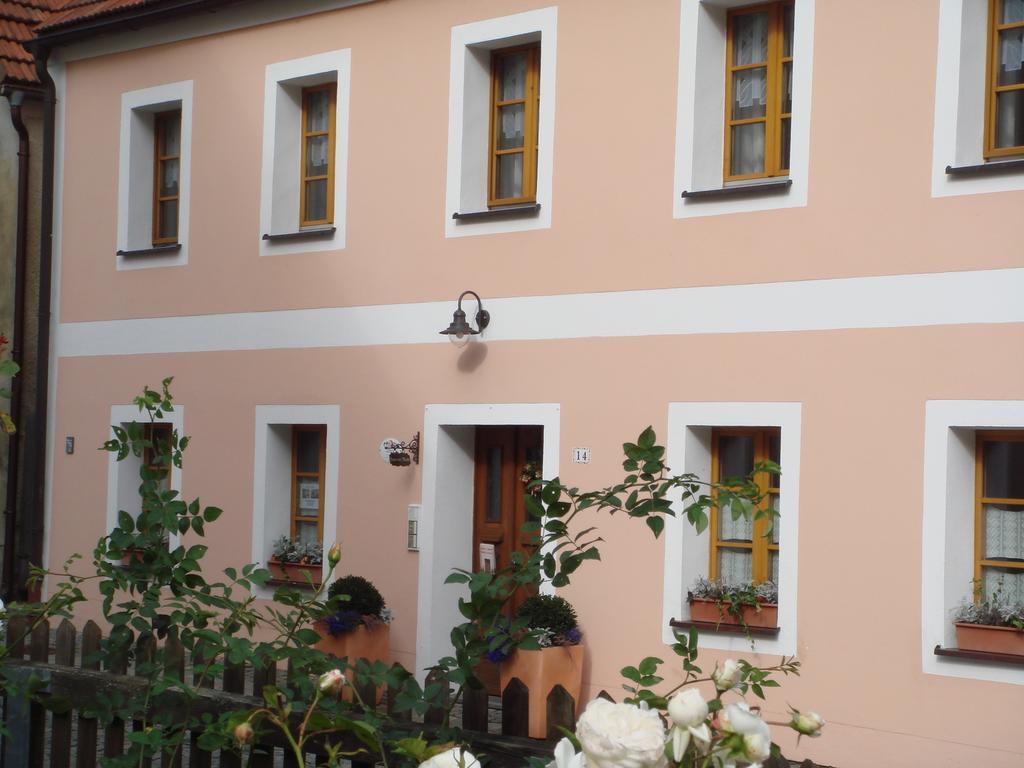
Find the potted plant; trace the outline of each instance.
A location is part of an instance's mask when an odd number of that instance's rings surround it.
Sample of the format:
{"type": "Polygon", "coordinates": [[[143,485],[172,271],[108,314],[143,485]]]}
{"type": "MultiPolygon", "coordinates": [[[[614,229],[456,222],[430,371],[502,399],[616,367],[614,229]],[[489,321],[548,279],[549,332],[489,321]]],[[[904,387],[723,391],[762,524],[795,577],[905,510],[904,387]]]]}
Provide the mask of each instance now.
{"type": "Polygon", "coordinates": [[[584,655],[584,648],[575,610],[563,597],[549,595],[537,595],[524,600],[516,613],[516,624],[525,623],[525,631],[536,640],[540,647],[534,651],[519,647],[506,654],[500,647],[487,654],[492,661],[500,661],[500,684],[502,692],[515,677],[528,689],[529,703],[528,735],[533,738],[548,738],[547,699],[552,690],[559,685],[573,698],[579,712],[584,655]]]}
{"type": "Polygon", "coordinates": [[[974,602],[963,601],[954,611],[954,621],[956,629],[957,644],[959,649],[1011,655],[1024,656],[1024,603],[1013,604],[1004,599],[999,587],[991,597],[974,602]]]}
{"type": "Polygon", "coordinates": [[[269,563],[269,568],[275,579],[303,586],[309,585],[311,580],[313,586],[319,586],[322,579],[322,565],[323,559],[322,544],[318,542],[304,543],[297,539],[282,536],[274,542],[272,554],[269,563]]]}
{"type": "Polygon", "coordinates": [[[380,661],[390,665],[390,646],[389,625],[393,617],[381,594],[369,580],[357,575],[348,575],[333,582],[328,589],[328,605],[336,609],[315,624],[322,638],[316,647],[324,652],[339,658],[348,657],[350,664],[361,658],[371,662],[380,661]]]}
{"type": "Polygon", "coordinates": [[[688,592],[691,621],[710,623],[717,625],[738,626],[746,630],[751,627],[766,628],[776,628],[778,621],[778,592],[776,584],[769,581],[758,583],[748,582],[733,586],[727,585],[721,581],[699,578],[688,592]]]}

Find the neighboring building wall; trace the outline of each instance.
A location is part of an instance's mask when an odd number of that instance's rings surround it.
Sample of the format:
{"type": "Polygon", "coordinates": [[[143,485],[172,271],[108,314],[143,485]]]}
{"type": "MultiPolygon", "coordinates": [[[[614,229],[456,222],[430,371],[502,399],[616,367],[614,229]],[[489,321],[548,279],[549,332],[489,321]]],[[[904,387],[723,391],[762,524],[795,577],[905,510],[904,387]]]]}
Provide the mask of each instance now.
{"type": "MultiPolygon", "coordinates": [[[[182,491],[227,510],[209,534],[212,569],[252,559],[254,518],[261,405],[337,407],[336,525],[344,553],[341,570],[371,577],[394,609],[393,653],[408,668],[428,664],[417,595],[423,557],[406,549],[406,507],[423,502],[422,531],[429,521],[436,455],[409,469],[393,469],[377,455],[381,440],[422,431],[435,404],[557,405],[559,471],[567,483],[593,489],[620,479],[620,445],[651,423],[664,443],[677,430],[672,403],[798,404],[800,466],[783,470],[799,490],[798,547],[784,642],[804,661],[803,675],[768,700],[771,719],[785,718],[786,703],[817,708],[830,722],[825,738],[803,741],[792,754],[842,766],[1018,765],[1023,756],[1014,718],[1022,680],[996,671],[966,679],[924,673],[922,653],[922,534],[926,403],[933,400],[1024,400],[1023,256],[1019,244],[1020,193],[932,197],[931,172],[938,6],[929,2],[802,2],[813,11],[813,71],[805,206],[717,215],[675,215],[681,6],[677,0],[626,3],[567,0],[557,6],[557,78],[540,105],[554,114],[549,228],[451,238],[446,201],[457,67],[452,65],[453,29],[485,19],[479,3],[380,3],[110,55],[88,43],[57,69],[60,101],[57,234],[60,279],[51,437],[49,563],[90,549],[107,525],[108,455],[94,450],[107,436],[112,410],[169,374],[192,442],[180,478],[182,491]],[[261,256],[260,201],[267,66],[343,49],[351,52],[344,250],[261,256]],[[123,94],[174,83],[191,85],[191,199],[187,264],[151,269],[118,269],[118,176],[123,94]],[[494,319],[482,342],[454,350],[437,334],[451,318],[455,297],[467,287],[479,291],[494,319]],[[572,465],[569,452],[578,445],[592,448],[591,464],[572,465]],[[63,453],[65,435],[77,438],[74,455],[63,453]]],[[[588,645],[587,691],[620,694],[618,669],[649,655],[672,658],[664,643],[666,543],[632,520],[601,519],[603,561],[583,567],[566,594],[578,606],[588,645]]],[[[711,642],[701,657],[705,666],[748,648],[711,642]]],[[[544,6],[504,0],[486,5],[495,18],[544,6]]],[[[215,16],[223,26],[246,12],[226,8],[215,16]]]]}
{"type": "MultiPolygon", "coordinates": [[[[9,101],[5,98],[0,98],[0,333],[10,338],[12,334],[14,306],[14,259],[16,234],[18,159],[18,136],[9,118],[9,101]]],[[[6,497],[9,438],[0,431],[0,513],[6,497]]],[[[5,545],[2,521],[0,521],[0,562],[5,545]]],[[[0,409],[9,410],[9,401],[0,401],[0,409]]]]}

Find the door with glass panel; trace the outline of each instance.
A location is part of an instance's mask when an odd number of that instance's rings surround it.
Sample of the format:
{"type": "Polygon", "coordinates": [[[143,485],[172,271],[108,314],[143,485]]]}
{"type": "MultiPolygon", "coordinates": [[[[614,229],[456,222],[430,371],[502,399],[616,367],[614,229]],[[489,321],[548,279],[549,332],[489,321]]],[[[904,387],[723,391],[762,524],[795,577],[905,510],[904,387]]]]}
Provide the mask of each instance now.
{"type": "Polygon", "coordinates": [[[976,596],[979,601],[997,596],[999,601],[1010,605],[1024,603],[1024,431],[978,432],[976,451],[976,514],[975,559],[976,596]]]}
{"type": "MultiPolygon", "coordinates": [[[[734,519],[730,509],[712,510],[710,518],[711,544],[709,577],[733,586],[751,582],[758,583],[770,581],[778,585],[779,571],[779,519],[770,529],[768,518],[750,519],[743,516],[734,519]]],[[[750,475],[757,463],[763,461],[779,463],[780,447],[780,429],[720,428],[712,430],[712,481],[729,484],[730,479],[740,480],[750,475]]],[[[780,498],[779,475],[771,473],[758,473],[754,478],[762,495],[761,505],[757,509],[778,511],[780,498]]]]}
{"type": "MultiPolygon", "coordinates": [[[[535,549],[535,539],[521,532],[527,517],[524,497],[531,479],[542,476],[543,428],[536,426],[482,426],[476,428],[475,442],[473,570],[495,570],[509,565],[513,551],[529,553],[535,549]]],[[[498,694],[497,666],[486,661],[478,672],[491,693],[498,694]]],[[[508,607],[510,615],[532,591],[522,588],[514,595],[508,607]]]]}

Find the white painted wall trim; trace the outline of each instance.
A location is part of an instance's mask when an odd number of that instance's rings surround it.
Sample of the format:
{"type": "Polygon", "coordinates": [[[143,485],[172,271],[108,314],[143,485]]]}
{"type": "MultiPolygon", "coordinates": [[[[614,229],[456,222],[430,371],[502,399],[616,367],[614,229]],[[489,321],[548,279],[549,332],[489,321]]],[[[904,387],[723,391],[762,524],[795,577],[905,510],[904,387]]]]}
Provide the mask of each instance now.
{"type": "Polygon", "coordinates": [[[979,176],[953,177],[945,173],[945,167],[982,164],[984,145],[984,112],[986,84],[986,57],[988,46],[988,0],[939,0],[938,46],[932,168],[932,197],[938,197],[1011,191],[1024,189],[1024,171],[979,176]]]}
{"type": "Polygon", "coordinates": [[[259,252],[261,256],[341,250],[346,244],[347,168],[351,66],[351,49],[343,49],[267,65],[265,75],[260,212],[259,252]],[[332,81],[336,83],[333,225],[336,229],[331,236],[309,240],[271,241],[262,239],[264,234],[286,234],[298,231],[300,218],[301,96],[301,88],[332,81]]]}
{"type": "MultiPolygon", "coordinates": [[[[270,473],[268,443],[269,429],[275,425],[287,426],[323,424],[327,427],[325,461],[323,541],[325,553],[323,572],[325,579],[327,574],[326,552],[337,539],[339,507],[340,421],[340,405],[262,405],[256,406],[255,415],[251,562],[265,564],[268,558],[270,542],[267,535],[266,519],[270,511],[267,505],[267,481],[270,473]]],[[[273,597],[273,589],[254,587],[254,592],[258,597],[269,598],[273,597]]],[[[286,471],[290,474],[290,463],[286,471]]]]}
{"type": "Polygon", "coordinates": [[[152,207],[154,134],[153,121],[155,113],[175,109],[181,109],[179,177],[178,232],[179,251],[171,254],[126,257],[117,254],[116,269],[123,270],[186,265],[188,261],[189,241],[193,81],[188,80],[122,93],[118,177],[117,251],[144,249],[152,247],[153,211],[152,207]]]}
{"type": "Polygon", "coordinates": [[[955,632],[950,613],[962,599],[971,599],[974,571],[975,429],[1024,428],[1024,400],[1002,401],[936,400],[925,404],[925,429],[922,534],[921,650],[923,671],[927,674],[1024,685],[1024,668],[935,656],[934,646],[956,647],[955,632]]]}
{"type": "MultiPolygon", "coordinates": [[[[485,303],[492,316],[485,341],[503,341],[731,333],[782,332],[1024,322],[1024,270],[1012,269],[758,284],[489,299],[485,303]]],[[[420,303],[67,323],[60,325],[55,347],[58,357],[149,354],[161,353],[448,343],[437,331],[450,321],[453,304],[447,301],[420,303]]]]}
{"type": "Polygon", "coordinates": [[[449,637],[451,628],[460,621],[456,601],[464,588],[460,585],[444,585],[444,580],[453,568],[472,569],[472,524],[471,501],[469,519],[461,519],[459,511],[446,517],[447,506],[438,507],[437,500],[445,469],[437,460],[442,429],[446,427],[470,427],[480,425],[538,425],[543,427],[543,464],[545,477],[549,479],[559,475],[560,436],[560,404],[434,404],[425,406],[422,450],[423,464],[423,484],[419,528],[420,547],[417,612],[416,674],[422,681],[426,668],[451,651],[449,637]]]}
{"type": "MultiPolygon", "coordinates": [[[[131,454],[122,461],[118,461],[116,453],[108,453],[107,503],[106,508],[106,525],[104,535],[108,534],[117,524],[118,512],[123,508],[120,503],[131,490],[137,489],[141,482],[139,474],[141,460],[131,454]]],[[[134,421],[143,424],[149,423],[147,413],[140,410],[137,405],[116,405],[111,407],[109,424],[122,427],[134,421]]],[[[180,436],[184,436],[184,405],[176,404],[174,410],[154,422],[170,424],[180,436]]],[[[182,468],[171,466],[170,488],[182,494],[182,468]]],[[[179,535],[172,533],[170,537],[170,546],[173,550],[178,545],[179,535]]],[[[108,438],[114,438],[112,430],[108,438]]],[[[137,499],[137,490],[134,495],[137,499]]]]}
{"type": "Polygon", "coordinates": [[[793,94],[790,172],[791,186],[787,191],[770,195],[695,201],[681,197],[682,192],[720,188],[723,182],[725,113],[724,93],[725,65],[725,19],[728,8],[751,5],[747,0],[680,0],[680,20],[675,167],[673,191],[673,216],[678,219],[806,206],[808,198],[815,0],[795,0],[793,94]]]}
{"type": "MultiPolygon", "coordinates": [[[[780,463],[782,470],[780,489],[779,634],[774,638],[754,638],[755,652],[777,655],[795,655],[797,650],[797,624],[801,411],[801,403],[746,403],[742,402],[702,403],[669,403],[668,415],[667,464],[677,473],[693,472],[706,479],[710,478],[710,446],[699,439],[696,430],[735,426],[758,427],[779,427],[781,432],[780,463]]],[[[709,562],[709,532],[698,535],[683,517],[668,517],[664,531],[665,553],[663,607],[660,627],[663,640],[668,646],[675,642],[669,623],[672,619],[688,619],[687,590],[697,577],[707,575],[709,562]]],[[[700,646],[738,653],[750,653],[751,643],[746,637],[702,632],[700,646]]],[[[674,500],[679,503],[681,493],[674,500]]]]}
{"type": "Polygon", "coordinates": [[[551,228],[555,110],[557,6],[452,27],[451,44],[445,230],[446,237],[489,234],[551,228]],[[489,70],[484,83],[475,55],[486,56],[486,50],[506,46],[539,36],[541,51],[540,96],[536,201],[542,206],[537,216],[496,220],[460,221],[452,218],[454,213],[486,210],[488,151],[486,138],[489,130],[489,70]]]}

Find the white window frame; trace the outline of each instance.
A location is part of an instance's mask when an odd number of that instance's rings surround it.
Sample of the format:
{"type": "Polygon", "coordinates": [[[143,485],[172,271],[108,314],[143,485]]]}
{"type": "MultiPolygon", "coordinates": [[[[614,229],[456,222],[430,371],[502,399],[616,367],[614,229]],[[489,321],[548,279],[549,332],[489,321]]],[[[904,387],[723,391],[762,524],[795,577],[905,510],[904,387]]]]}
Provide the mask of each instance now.
{"type": "Polygon", "coordinates": [[[757,0],[680,0],[680,35],[673,215],[678,219],[806,206],[808,194],[815,0],[795,0],[793,51],[794,56],[790,162],[789,177],[776,177],[724,184],[725,79],[726,21],[729,9],[758,5],[757,0]],[[749,193],[741,197],[710,199],[683,198],[681,193],[778,181],[786,178],[792,182],[788,189],[760,195],[749,193]]]}
{"type": "Polygon", "coordinates": [[[118,176],[117,240],[117,270],[178,266],[188,263],[190,206],[193,81],[188,80],[122,93],[121,108],[118,176]],[[180,248],[174,251],[124,256],[121,252],[144,251],[152,248],[154,173],[154,117],[156,113],[181,109],[178,222],[178,241],[180,248]]]}
{"type": "MultiPolygon", "coordinates": [[[[290,535],[291,518],[287,516],[283,520],[271,520],[267,517],[281,510],[267,500],[280,497],[291,500],[291,427],[298,425],[324,425],[326,429],[323,522],[323,546],[324,552],[323,577],[327,578],[328,568],[325,555],[337,538],[340,441],[340,405],[275,405],[255,407],[255,432],[251,558],[254,563],[265,565],[269,557],[273,541],[281,535],[290,535]],[[282,462],[283,452],[279,452],[273,465],[275,442],[271,437],[271,429],[288,428],[287,449],[287,463],[282,462]]],[[[272,597],[274,589],[254,587],[254,595],[265,598],[272,597]]]]}
{"type": "Polygon", "coordinates": [[[551,228],[552,217],[553,157],[555,112],[557,6],[452,27],[450,69],[448,147],[445,218],[445,237],[503,233],[551,228]],[[489,139],[491,103],[490,51],[540,41],[540,99],[537,149],[536,202],[540,207],[536,214],[515,216],[509,213],[497,218],[477,220],[461,220],[453,218],[454,214],[487,211],[488,172],[490,161],[489,139]]]}
{"type": "Polygon", "coordinates": [[[265,75],[260,212],[259,254],[263,256],[342,250],[346,243],[346,229],[349,111],[351,68],[351,49],[341,49],[267,65],[265,75]],[[333,233],[327,236],[282,240],[265,240],[262,236],[297,233],[300,229],[300,162],[301,152],[302,88],[336,81],[335,138],[333,180],[334,188],[333,233]]]}
{"type": "MultiPolygon", "coordinates": [[[[711,478],[711,430],[718,427],[780,428],[780,542],[778,617],[779,631],[776,637],[748,637],[701,631],[699,646],[739,653],[750,653],[752,641],[756,653],[795,655],[797,650],[798,567],[801,418],[802,405],[798,403],[708,402],[704,403],[670,403],[668,414],[667,464],[676,473],[694,473],[703,478],[711,478]]],[[[686,592],[697,578],[709,574],[710,532],[706,529],[700,536],[681,514],[680,493],[675,498],[677,516],[666,518],[664,587],[661,637],[668,646],[675,643],[670,620],[690,618],[686,592]]]]}
{"type": "Polygon", "coordinates": [[[961,601],[973,599],[975,523],[975,435],[977,430],[1024,429],[1024,400],[1008,401],[937,400],[926,402],[922,536],[921,650],[923,671],[927,674],[1024,685],[1024,668],[934,655],[934,647],[957,648],[952,613],[961,601]]]}
{"type": "MultiPolygon", "coordinates": [[[[106,533],[112,531],[118,525],[118,512],[128,505],[122,503],[129,495],[135,502],[139,500],[138,489],[141,482],[140,473],[142,458],[130,452],[124,460],[118,462],[116,453],[110,452],[108,456],[107,502],[106,509],[106,533]]],[[[113,405],[110,411],[110,424],[126,428],[133,421],[143,425],[150,423],[147,412],[136,405],[113,405]]],[[[151,422],[159,424],[170,424],[172,429],[178,432],[179,436],[184,435],[184,405],[175,404],[174,410],[151,422]]],[[[182,493],[182,469],[172,464],[170,468],[170,488],[182,493]]],[[[169,536],[169,545],[172,550],[180,543],[180,536],[172,531],[169,536]]],[[[111,440],[115,436],[111,433],[111,440]]]]}
{"type": "Polygon", "coordinates": [[[1001,162],[1019,160],[1018,156],[986,161],[984,157],[986,92],[988,88],[987,61],[989,50],[989,0],[939,0],[939,27],[933,143],[932,196],[939,197],[1023,190],[1024,186],[1024,169],[1002,171],[996,174],[973,174],[961,177],[945,173],[948,166],[997,165],[1001,162]]]}

